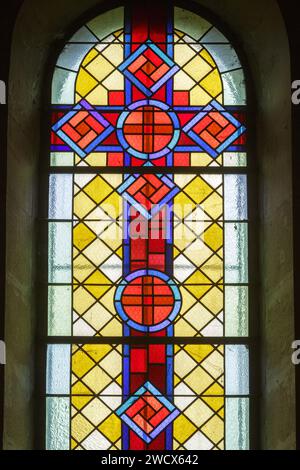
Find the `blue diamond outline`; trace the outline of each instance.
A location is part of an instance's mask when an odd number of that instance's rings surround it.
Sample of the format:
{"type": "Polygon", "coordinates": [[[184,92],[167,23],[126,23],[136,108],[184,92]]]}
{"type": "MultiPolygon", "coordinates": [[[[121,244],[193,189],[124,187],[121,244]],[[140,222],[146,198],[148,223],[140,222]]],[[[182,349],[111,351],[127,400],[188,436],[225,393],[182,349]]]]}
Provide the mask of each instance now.
{"type": "Polygon", "coordinates": [[[149,39],[143,44],[126,59],[123,63],[119,65],[118,70],[122,73],[138,88],[147,96],[149,97],[155,93],[159,88],[164,85],[166,81],[179,71],[180,67],[155,44],[149,39]],[[142,83],[128,70],[128,66],[130,66],[148,47],[161,58],[170,68],[170,70],[154,84],[149,89],[142,83]]]}
{"type": "Polygon", "coordinates": [[[114,128],[87,100],[83,99],[78,103],[65,115],[52,126],[52,129],[56,134],[59,137],[76,153],[82,158],[86,157],[89,153],[93,151],[97,146],[100,143],[114,131],[114,128]],[[78,111],[87,111],[101,124],[106,127],[104,131],[99,135],[83,150],[68,136],[61,129],[62,126],[69,121],[72,117],[76,115],[78,111]]]}
{"type": "Polygon", "coordinates": [[[117,192],[134,207],[149,221],[155,214],[159,212],[162,206],[166,204],[178,194],[180,190],[175,184],[167,175],[163,174],[155,174],[155,176],[163,181],[171,190],[169,193],[167,193],[161,201],[154,205],[150,212],[131,196],[126,190],[142,175],[140,174],[136,174],[132,175],[128,175],[124,182],[117,188],[117,192]]]}
{"type": "Polygon", "coordinates": [[[116,410],[116,413],[120,418],[125,423],[142,439],[148,444],[164,430],[181,412],[154,386],[151,382],[147,381],[116,410]],[[148,434],[129,418],[125,413],[127,410],[129,408],[147,391],[151,393],[161,404],[167,408],[170,413],[161,423],[148,434]]]}
{"type": "Polygon", "coordinates": [[[201,150],[208,153],[212,158],[216,158],[223,152],[237,139],[246,131],[246,127],[239,122],[230,112],[226,111],[224,107],[214,99],[209,104],[185,125],[182,130],[200,146],[201,150]],[[214,150],[207,142],[206,142],[192,130],[195,125],[212,111],[218,111],[230,122],[238,129],[214,150]]]}

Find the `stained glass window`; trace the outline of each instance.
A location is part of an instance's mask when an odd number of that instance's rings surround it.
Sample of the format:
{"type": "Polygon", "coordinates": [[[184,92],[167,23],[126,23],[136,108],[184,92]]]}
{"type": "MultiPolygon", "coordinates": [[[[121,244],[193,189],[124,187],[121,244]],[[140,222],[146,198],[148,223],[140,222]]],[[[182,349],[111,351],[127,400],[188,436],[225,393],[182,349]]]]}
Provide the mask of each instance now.
{"type": "Polygon", "coordinates": [[[48,324],[46,394],[46,449],[157,450],[247,449],[249,445],[249,399],[248,282],[248,230],[246,120],[246,93],[243,69],[236,52],[225,36],[205,19],[190,11],[161,2],[159,10],[142,2],[140,6],[119,7],[100,15],[81,27],[66,44],[57,61],[52,81],[51,144],[49,160],[48,255],[48,324]]]}

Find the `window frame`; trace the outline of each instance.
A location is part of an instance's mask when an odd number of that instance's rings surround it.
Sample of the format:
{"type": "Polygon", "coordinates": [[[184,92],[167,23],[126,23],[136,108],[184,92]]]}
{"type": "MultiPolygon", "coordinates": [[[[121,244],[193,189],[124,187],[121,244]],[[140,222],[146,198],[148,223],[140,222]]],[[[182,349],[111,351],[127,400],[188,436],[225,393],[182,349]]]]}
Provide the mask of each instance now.
{"type": "MultiPolygon", "coordinates": [[[[103,2],[100,6],[91,9],[79,18],[71,27],[67,28],[63,38],[55,42],[45,69],[42,113],[41,152],[39,167],[39,195],[37,229],[38,250],[36,263],[37,269],[36,283],[37,289],[37,337],[36,372],[35,376],[37,403],[35,410],[35,448],[45,450],[46,422],[46,353],[48,344],[131,344],[138,343],[132,337],[61,337],[48,336],[48,232],[49,174],[86,173],[90,174],[107,173],[147,173],[160,172],[180,174],[243,174],[247,175],[248,239],[249,317],[248,316],[249,332],[248,337],[177,337],[167,338],[174,344],[208,344],[216,340],[218,344],[244,344],[249,346],[249,450],[261,449],[260,434],[260,412],[259,399],[261,382],[260,377],[261,350],[260,339],[260,318],[259,314],[260,304],[259,237],[259,217],[258,172],[255,123],[256,106],[255,88],[245,52],[237,38],[220,18],[204,7],[192,1],[170,1],[170,2],[170,8],[180,7],[190,11],[212,23],[228,40],[237,54],[245,75],[245,85],[247,100],[245,108],[247,127],[247,142],[245,148],[247,155],[247,167],[198,167],[147,168],[126,168],[126,172],[120,167],[51,167],[49,157],[50,151],[49,130],[51,126],[51,86],[54,69],[58,58],[65,45],[73,34],[88,21],[119,6],[126,6],[124,1],[103,2]]],[[[138,344],[143,343],[139,337],[138,344]]]]}

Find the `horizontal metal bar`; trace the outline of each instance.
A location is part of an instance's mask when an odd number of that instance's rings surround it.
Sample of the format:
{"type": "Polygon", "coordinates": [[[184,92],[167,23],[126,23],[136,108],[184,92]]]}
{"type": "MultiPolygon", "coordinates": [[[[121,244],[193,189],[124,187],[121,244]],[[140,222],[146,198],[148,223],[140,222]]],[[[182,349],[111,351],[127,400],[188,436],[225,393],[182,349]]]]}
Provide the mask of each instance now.
{"type": "Polygon", "coordinates": [[[243,174],[247,175],[250,171],[248,167],[203,167],[199,166],[195,167],[162,167],[158,166],[146,167],[96,167],[68,166],[62,167],[50,166],[47,171],[49,173],[78,174],[120,174],[153,174],[151,173],[160,174],[196,174],[194,175],[203,174],[215,174],[219,175],[224,174],[243,174]]]}
{"type": "MultiPolygon", "coordinates": [[[[156,396],[166,396],[171,395],[175,397],[203,397],[207,398],[211,397],[234,398],[248,398],[252,397],[257,396],[259,396],[254,394],[240,395],[227,395],[223,394],[223,395],[219,394],[217,395],[195,394],[186,395],[176,394],[172,393],[168,394],[156,394],[156,396]]],[[[91,393],[89,394],[77,394],[79,393],[74,394],[70,393],[71,394],[47,394],[47,393],[42,396],[45,398],[58,398],[62,397],[63,398],[67,398],[73,396],[80,396],[85,397],[89,396],[102,397],[122,397],[122,394],[118,395],[114,394],[115,395],[101,394],[102,393],[96,394],[91,393]]],[[[134,395],[134,393],[130,394],[127,395],[134,395]]]]}
{"type": "MultiPolygon", "coordinates": [[[[70,41],[66,42],[66,46],[73,44],[74,45],[81,44],[93,46],[92,45],[104,44],[111,45],[134,45],[132,44],[142,45],[146,43],[143,41],[127,41],[115,40],[112,42],[106,41],[102,41],[100,38],[97,42],[97,40],[89,42],[77,41],[70,41]]],[[[179,40],[177,41],[173,41],[165,42],[155,41],[155,44],[160,45],[165,45],[165,46],[173,44],[174,45],[189,45],[187,46],[194,45],[222,45],[227,46],[231,44],[227,41],[228,42],[204,42],[200,41],[190,42],[184,42],[184,40],[179,40]]],[[[195,55],[197,52],[195,50],[195,55]]]]}
{"type": "MultiPolygon", "coordinates": [[[[94,285],[97,286],[104,285],[108,285],[106,284],[95,284],[89,283],[89,284],[82,282],[84,283],[55,283],[39,282],[39,286],[44,286],[44,287],[48,286],[50,287],[61,286],[78,287],[90,286],[94,285]]],[[[252,283],[218,283],[210,282],[212,283],[208,283],[196,284],[200,286],[205,285],[206,285],[214,287],[226,287],[230,286],[243,287],[251,287],[256,285],[258,284],[252,283]]],[[[119,283],[115,283],[116,286],[119,283]]]]}
{"type": "Polygon", "coordinates": [[[50,336],[39,340],[49,344],[130,344],[182,344],[186,345],[191,344],[215,344],[219,345],[228,344],[243,344],[248,345],[257,341],[255,338],[245,337],[171,337],[154,337],[150,336],[132,337],[103,337],[71,336],[50,336]]]}
{"type": "MultiPolygon", "coordinates": [[[[89,219],[88,217],[81,219],[76,218],[70,219],[56,219],[42,218],[40,217],[36,219],[36,221],[41,222],[55,223],[58,222],[62,223],[75,222],[108,222],[107,218],[106,220],[98,219],[89,219]]],[[[194,222],[199,223],[206,222],[222,224],[234,223],[238,224],[239,223],[249,223],[249,219],[238,220],[222,219],[217,220],[215,219],[200,219],[198,220],[191,220],[194,222]]],[[[130,221],[130,218],[126,219],[121,218],[117,220],[116,219],[112,219],[109,223],[114,224],[112,223],[126,222],[130,221]]],[[[162,221],[165,219],[161,219],[162,221]]]]}

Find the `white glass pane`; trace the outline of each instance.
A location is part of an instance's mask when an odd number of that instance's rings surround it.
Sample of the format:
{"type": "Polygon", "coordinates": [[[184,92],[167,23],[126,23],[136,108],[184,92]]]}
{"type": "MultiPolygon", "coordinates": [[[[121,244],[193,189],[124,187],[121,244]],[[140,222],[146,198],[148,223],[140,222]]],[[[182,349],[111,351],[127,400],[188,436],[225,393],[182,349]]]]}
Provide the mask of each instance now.
{"type": "Polygon", "coordinates": [[[206,44],[205,47],[212,56],[216,63],[220,72],[227,72],[233,69],[235,69],[241,66],[240,62],[235,51],[231,45],[227,44],[206,44]]]}
{"type": "Polygon", "coordinates": [[[49,222],[49,246],[48,251],[49,255],[48,257],[49,261],[48,266],[48,277],[50,283],[65,283],[67,284],[71,282],[71,268],[72,224],[67,222],[49,222]]]}
{"type": "Polygon", "coordinates": [[[225,283],[248,283],[248,227],[247,223],[225,223],[225,283]]]}
{"type": "Polygon", "coordinates": [[[247,154],[243,152],[224,152],[223,155],[223,165],[226,167],[232,166],[237,167],[243,167],[247,166],[247,154]]]}
{"type": "Polygon", "coordinates": [[[69,174],[51,174],[49,181],[49,219],[72,219],[73,192],[73,175],[69,174]]]}
{"type": "Polygon", "coordinates": [[[74,164],[74,154],[71,152],[52,152],[50,158],[50,165],[53,166],[73,166],[74,164]]]}
{"type": "Polygon", "coordinates": [[[247,179],[246,175],[225,175],[224,180],[225,214],[225,220],[247,220],[247,179]]]}
{"type": "Polygon", "coordinates": [[[94,43],[98,42],[98,38],[92,34],[86,26],[84,26],[78,30],[72,37],[68,42],[73,43],[79,42],[80,43],[94,43]]]}
{"type": "Polygon", "coordinates": [[[225,336],[248,336],[248,287],[244,286],[225,286],[225,336]]]}
{"type": "Polygon", "coordinates": [[[238,69],[240,70],[235,70],[231,72],[224,73],[222,74],[224,101],[224,105],[246,105],[246,90],[244,73],[242,69],[238,69]]]}
{"type": "Polygon", "coordinates": [[[74,72],[58,68],[56,68],[53,76],[52,85],[52,104],[70,104],[70,105],[74,104],[75,88],[76,73],[74,72]]]}
{"type": "Polygon", "coordinates": [[[225,345],[225,395],[247,395],[249,392],[249,353],[247,345],[225,345]]]}
{"type": "Polygon", "coordinates": [[[49,286],[48,291],[48,334],[54,336],[67,336],[71,335],[71,306],[72,290],[70,286],[49,286]]]}
{"type": "Polygon", "coordinates": [[[225,428],[226,426],[225,435],[225,450],[249,450],[249,398],[226,398],[226,411],[225,428]]]}
{"type": "Polygon", "coordinates": [[[71,345],[61,344],[52,344],[48,345],[47,352],[47,375],[46,392],[47,394],[62,395],[70,393],[70,365],[71,345]]]}
{"type": "Polygon", "coordinates": [[[46,401],[46,450],[69,450],[69,446],[70,438],[69,434],[70,430],[70,399],[67,397],[48,397],[46,401]]]}
{"type": "Polygon", "coordinates": [[[211,29],[202,37],[201,42],[202,43],[228,43],[228,41],[226,38],[217,28],[214,27],[211,29]]]}
{"type": "Polygon", "coordinates": [[[59,57],[56,65],[76,72],[78,71],[81,63],[89,51],[93,46],[93,44],[78,44],[74,43],[74,44],[69,43],[65,47],[59,57]]]}

